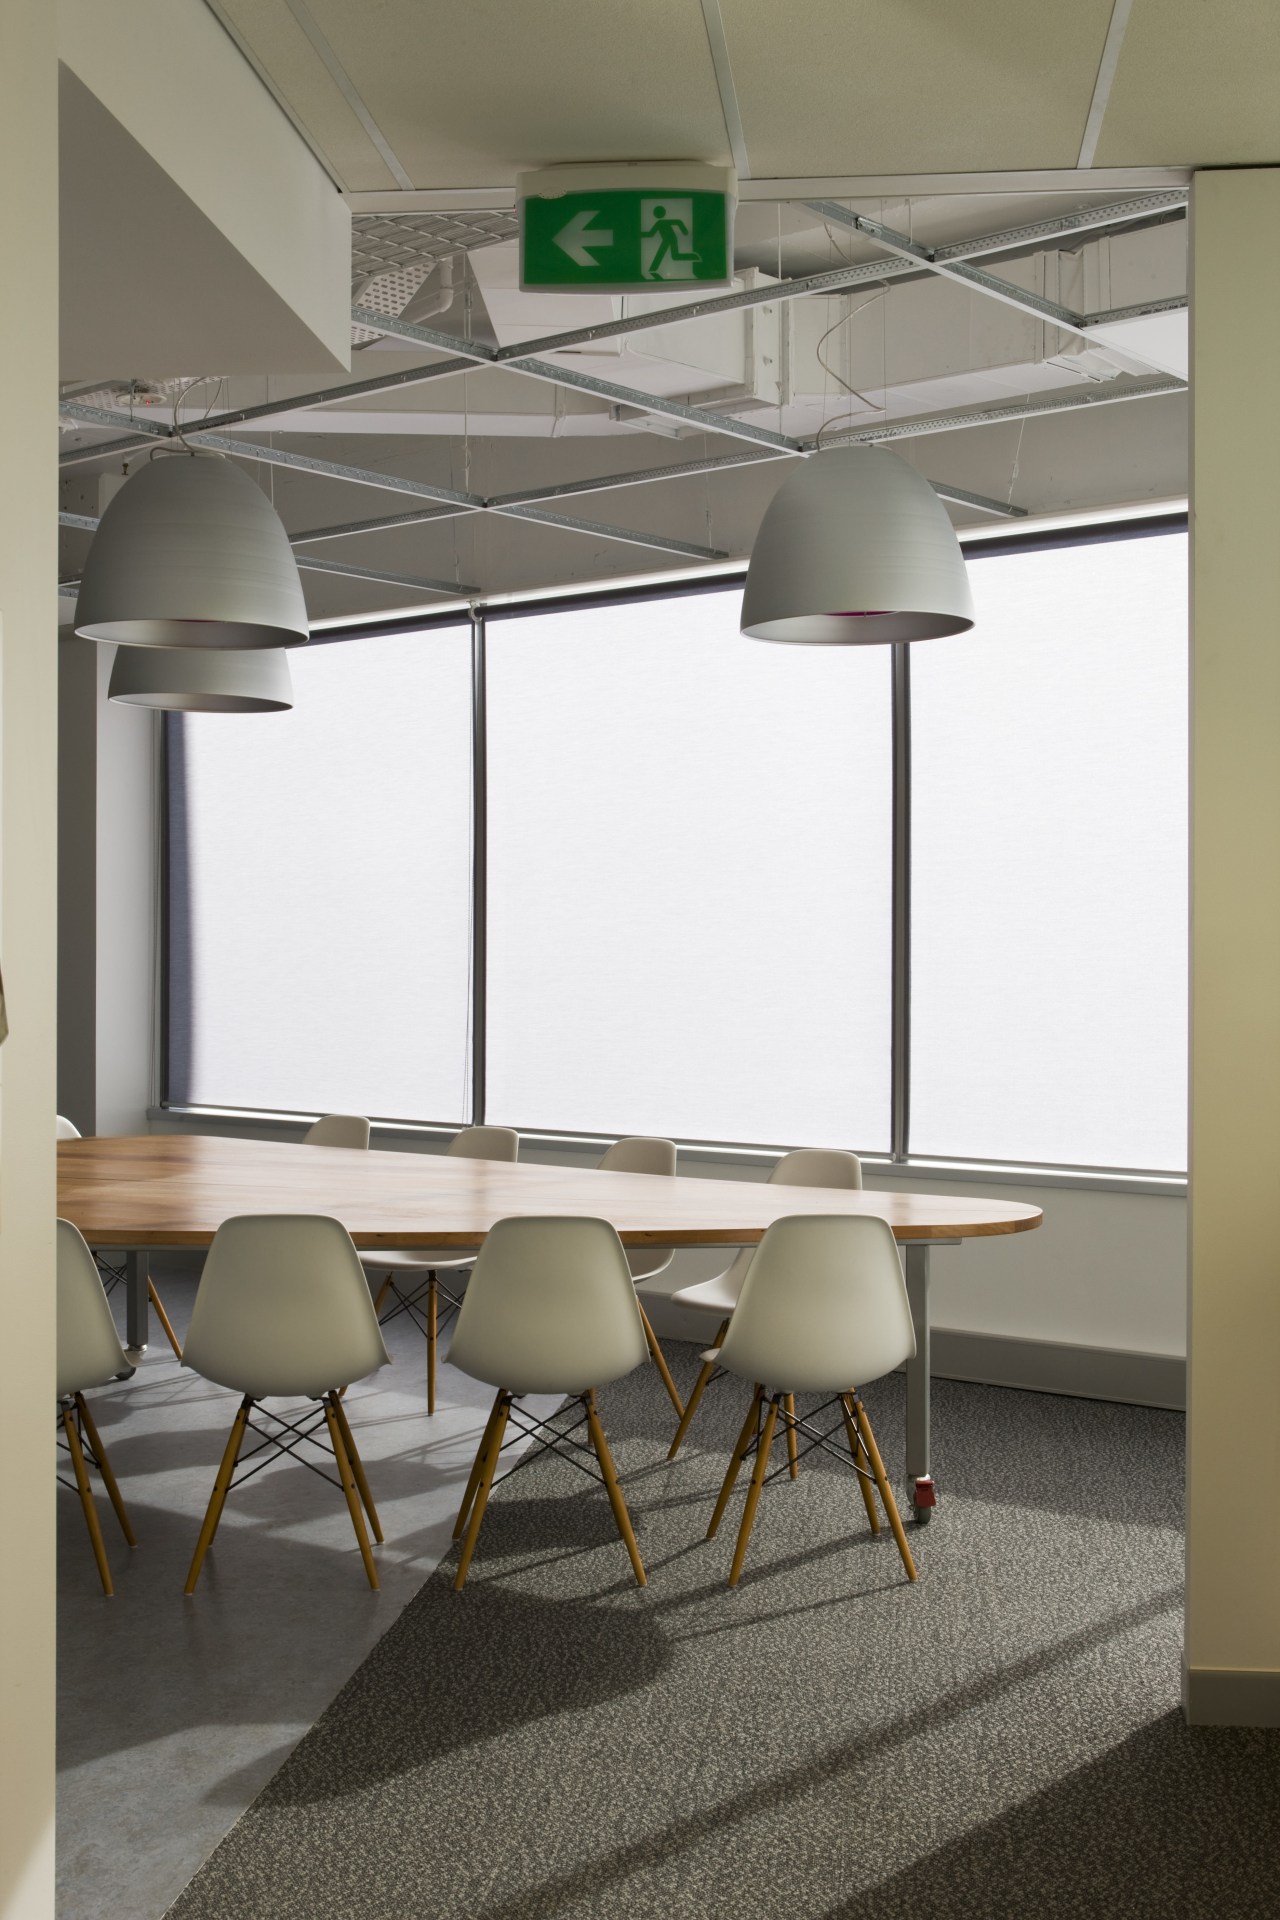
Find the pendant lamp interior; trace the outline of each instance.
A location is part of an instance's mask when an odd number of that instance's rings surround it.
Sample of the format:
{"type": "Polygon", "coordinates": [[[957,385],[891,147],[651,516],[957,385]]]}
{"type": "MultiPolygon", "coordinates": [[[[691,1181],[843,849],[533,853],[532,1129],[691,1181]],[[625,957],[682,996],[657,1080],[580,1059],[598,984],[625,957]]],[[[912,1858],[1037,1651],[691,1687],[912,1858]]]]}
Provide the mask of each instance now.
{"type": "Polygon", "coordinates": [[[947,512],[927,480],[897,456],[874,447],[841,447],[820,451],[793,469],[767,509],[756,539],[747,574],[741,625],[744,635],[767,640],[836,644],[861,644],[911,641],[953,635],[973,627],[974,613],[963,556],[947,512]]]}
{"type": "Polygon", "coordinates": [[[244,471],[220,456],[187,452],[154,458],[133,473],[104,511],[84,568],[77,609],[77,634],[133,647],[251,649],[299,645],[309,637],[307,615],[298,569],[284,528],[265,494],[244,471]]]}
{"type": "Polygon", "coordinates": [[[113,662],[108,691],[109,699],[126,704],[168,711],[244,714],[286,711],[293,707],[292,680],[286,652],[279,648],[238,649],[133,647],[119,646],[113,662]]]}

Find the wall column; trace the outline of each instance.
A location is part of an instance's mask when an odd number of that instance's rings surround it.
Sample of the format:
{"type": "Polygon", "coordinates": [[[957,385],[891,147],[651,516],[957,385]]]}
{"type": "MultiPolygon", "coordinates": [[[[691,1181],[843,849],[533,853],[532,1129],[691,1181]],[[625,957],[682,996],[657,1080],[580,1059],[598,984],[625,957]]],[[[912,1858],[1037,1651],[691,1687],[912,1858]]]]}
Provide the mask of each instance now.
{"type": "Polygon", "coordinates": [[[1274,343],[1280,311],[1280,168],[1201,172],[1193,185],[1191,280],[1192,350],[1192,978],[1188,1534],[1185,1705],[1193,1724],[1280,1725],[1280,1092],[1280,440],[1280,365],[1274,343]]]}
{"type": "Polygon", "coordinates": [[[0,1051],[0,1316],[10,1357],[0,1401],[0,1682],[0,1913],[8,1920],[37,1920],[53,1915],[54,1780],[54,1343],[57,600],[57,435],[52,424],[58,389],[56,310],[58,273],[57,8],[17,3],[0,6],[0,200],[0,415],[5,425],[0,481],[0,951],[10,1032],[0,1051]]]}

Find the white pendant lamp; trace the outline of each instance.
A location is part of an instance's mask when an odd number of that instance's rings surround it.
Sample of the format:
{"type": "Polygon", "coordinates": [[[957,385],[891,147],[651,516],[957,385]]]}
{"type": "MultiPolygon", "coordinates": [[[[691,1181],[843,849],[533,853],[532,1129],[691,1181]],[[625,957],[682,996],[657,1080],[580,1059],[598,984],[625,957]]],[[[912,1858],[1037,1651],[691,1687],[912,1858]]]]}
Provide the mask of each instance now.
{"type": "Polygon", "coordinates": [[[957,634],[975,624],[963,554],[945,509],[927,480],[897,456],[876,447],[827,448],[796,466],[770,503],[757,536],[747,574],[741,624],[744,635],[769,640],[847,644],[911,641],[957,634]]]}
{"type": "Polygon", "coordinates": [[[127,704],[169,711],[242,714],[286,711],[293,707],[292,681],[286,652],[281,647],[227,650],[202,647],[173,648],[118,646],[113,663],[108,690],[109,699],[127,704]]]}
{"type": "Polygon", "coordinates": [[[78,599],[76,632],[84,637],[136,647],[241,649],[292,647],[308,639],[307,615],[298,570],[285,530],[266,496],[247,474],[220,456],[187,452],[156,457],[133,473],[104,511],[85,565],[78,599]]]}

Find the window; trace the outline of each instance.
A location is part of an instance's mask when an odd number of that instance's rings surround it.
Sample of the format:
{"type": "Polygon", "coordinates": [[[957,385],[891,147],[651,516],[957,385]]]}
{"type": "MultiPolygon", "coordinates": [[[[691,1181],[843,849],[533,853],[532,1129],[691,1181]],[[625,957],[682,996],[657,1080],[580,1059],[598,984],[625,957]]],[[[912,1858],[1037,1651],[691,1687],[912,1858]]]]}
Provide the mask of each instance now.
{"type": "Polygon", "coordinates": [[[296,1111],[342,1110],[455,1126],[476,1117],[530,1131],[663,1136],[779,1147],[810,1143],[929,1157],[1173,1172],[1185,1167],[1187,838],[1186,535],[1147,527],[969,551],[975,631],[909,649],[910,818],[907,942],[894,980],[892,650],[768,645],[740,637],[740,588],[720,585],[490,611],[483,628],[486,675],[476,680],[469,623],[317,644],[293,655],[297,708],[286,716],[169,718],[169,1081],[173,1103],[296,1111]],[[482,975],[474,975],[473,808],[480,801],[487,875],[482,975]],[[483,1112],[472,1113],[472,988],[483,996],[483,1112]],[[893,1113],[895,1009],[905,1020],[908,1101],[893,1113]],[[472,737],[484,722],[483,792],[473,788],[472,737]]]}
{"type": "Polygon", "coordinates": [[[972,634],[915,648],[911,656],[912,802],[911,1146],[914,1153],[1147,1169],[1184,1169],[1186,1096],[1187,756],[1186,536],[1165,533],[968,558],[978,620],[972,634]]]}
{"type": "Polygon", "coordinates": [[[466,625],[294,650],[295,709],[286,715],[169,717],[170,877],[169,1097],[173,1102],[306,1111],[349,1110],[382,1116],[464,1121],[468,1116],[471,906],[470,630],[466,625]]]}
{"type": "Polygon", "coordinates": [[[891,677],[888,651],[771,647],[739,635],[741,593],[736,588],[529,614],[488,621],[488,874],[487,1119],[525,1127],[885,1149],[889,1142],[891,950],[891,677]]]}

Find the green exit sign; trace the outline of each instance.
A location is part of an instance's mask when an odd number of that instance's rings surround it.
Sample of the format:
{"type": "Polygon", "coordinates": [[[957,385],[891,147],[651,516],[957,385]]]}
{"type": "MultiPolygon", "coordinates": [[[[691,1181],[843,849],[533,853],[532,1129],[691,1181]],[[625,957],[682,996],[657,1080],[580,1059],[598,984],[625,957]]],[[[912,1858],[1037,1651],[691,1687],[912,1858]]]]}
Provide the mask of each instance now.
{"type": "Polygon", "coordinates": [[[732,244],[736,181],[728,169],[663,163],[649,166],[567,167],[520,177],[519,188],[521,287],[527,290],[576,290],[602,292],[639,292],[684,286],[727,287],[732,283],[732,244]]]}

